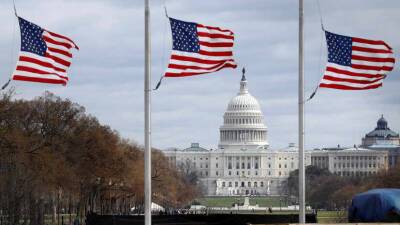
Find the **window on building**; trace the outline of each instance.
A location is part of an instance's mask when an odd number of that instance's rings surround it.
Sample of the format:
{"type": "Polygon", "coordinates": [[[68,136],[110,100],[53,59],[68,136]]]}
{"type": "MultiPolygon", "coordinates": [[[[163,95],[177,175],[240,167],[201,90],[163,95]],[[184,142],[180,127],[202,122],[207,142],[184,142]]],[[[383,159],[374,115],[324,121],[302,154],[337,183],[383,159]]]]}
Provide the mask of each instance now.
{"type": "Polygon", "coordinates": [[[218,168],[218,163],[216,163],[216,168],[218,168]]]}
{"type": "Polygon", "coordinates": [[[208,168],[208,164],[206,162],[205,167],[206,168],[208,168]]]}
{"type": "Polygon", "coordinates": [[[260,185],[262,187],[264,187],[264,182],[261,182],[260,185]]]}
{"type": "Polygon", "coordinates": [[[244,187],[245,186],[245,182],[241,182],[241,187],[244,187]]]}
{"type": "Polygon", "coordinates": [[[232,182],[229,182],[229,187],[232,187],[232,182]]]}
{"type": "Polygon", "coordinates": [[[248,187],[251,187],[251,182],[248,182],[248,187]]]}
{"type": "Polygon", "coordinates": [[[236,171],[236,175],[238,176],[239,175],[239,171],[236,171]]]}
{"type": "Polygon", "coordinates": [[[250,169],[251,167],[251,165],[248,161],[247,165],[247,169],[250,169]]]}
{"type": "Polygon", "coordinates": [[[205,172],[206,176],[208,176],[208,171],[205,172]]]}
{"type": "Polygon", "coordinates": [[[281,168],[281,164],[279,164],[279,168],[281,168]]]}
{"type": "Polygon", "coordinates": [[[271,168],[271,164],[268,164],[268,168],[271,168]]]}
{"type": "Polygon", "coordinates": [[[271,171],[268,171],[268,175],[271,175],[271,171]]]}
{"type": "Polygon", "coordinates": [[[258,162],[255,162],[255,169],[258,169],[258,162]]]}
{"type": "Polygon", "coordinates": [[[248,171],[248,175],[250,176],[250,171],[248,171]]]}
{"type": "Polygon", "coordinates": [[[229,176],[231,176],[232,173],[230,172],[232,171],[228,171],[229,176]]]}
{"type": "Polygon", "coordinates": [[[235,187],[238,187],[238,182],[235,182],[235,187]]]}
{"type": "Polygon", "coordinates": [[[256,181],[255,183],[254,181],[254,187],[257,187],[258,186],[256,181]]]}
{"type": "Polygon", "coordinates": [[[220,175],[219,174],[218,170],[217,172],[216,170],[216,176],[220,175]]]}
{"type": "Polygon", "coordinates": [[[240,169],[240,165],[238,161],[236,164],[236,169],[240,169]]]}
{"type": "Polygon", "coordinates": [[[245,169],[245,163],[243,161],[242,165],[242,169],[245,169]]]}
{"type": "Polygon", "coordinates": [[[285,163],[284,168],[287,168],[287,164],[286,165],[285,163]]]}
{"type": "Polygon", "coordinates": [[[222,182],[222,187],[225,187],[225,182],[222,182]]]}
{"type": "Polygon", "coordinates": [[[232,169],[232,163],[230,162],[228,162],[228,169],[232,169]]]}
{"type": "Polygon", "coordinates": [[[201,162],[200,167],[201,168],[203,168],[203,164],[201,162]]]}
{"type": "Polygon", "coordinates": [[[258,171],[255,171],[255,175],[257,176],[258,175],[258,171]]]}
{"type": "Polygon", "coordinates": [[[281,171],[279,171],[279,176],[281,176],[281,171]]]}

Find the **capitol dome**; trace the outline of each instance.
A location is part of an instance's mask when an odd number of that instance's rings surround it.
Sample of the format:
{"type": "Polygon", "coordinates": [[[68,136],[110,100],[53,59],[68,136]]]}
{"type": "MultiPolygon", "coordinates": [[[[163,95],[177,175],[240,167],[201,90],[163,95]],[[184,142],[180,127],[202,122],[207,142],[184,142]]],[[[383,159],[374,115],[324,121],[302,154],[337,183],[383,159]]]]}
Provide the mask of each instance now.
{"type": "Polygon", "coordinates": [[[267,128],[264,123],[264,117],[259,102],[248,92],[247,81],[245,76],[245,72],[243,69],[243,74],[240,83],[240,90],[238,94],[230,100],[226,111],[224,114],[224,122],[220,129],[220,140],[219,147],[224,149],[233,147],[234,146],[238,146],[242,149],[252,148],[265,149],[268,147],[267,136],[267,128]]]}

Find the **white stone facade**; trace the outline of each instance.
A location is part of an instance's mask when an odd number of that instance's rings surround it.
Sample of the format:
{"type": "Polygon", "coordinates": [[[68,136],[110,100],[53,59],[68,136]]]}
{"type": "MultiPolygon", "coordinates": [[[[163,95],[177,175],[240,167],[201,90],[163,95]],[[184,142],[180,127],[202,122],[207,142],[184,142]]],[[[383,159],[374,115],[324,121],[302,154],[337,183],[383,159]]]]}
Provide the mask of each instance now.
{"type": "Polygon", "coordinates": [[[354,147],[355,148],[320,150],[311,152],[311,164],[320,168],[326,168],[332,173],[339,176],[350,176],[354,177],[361,176],[367,176],[376,174],[380,170],[384,169],[388,169],[388,151],[382,151],[372,150],[354,147]]]}

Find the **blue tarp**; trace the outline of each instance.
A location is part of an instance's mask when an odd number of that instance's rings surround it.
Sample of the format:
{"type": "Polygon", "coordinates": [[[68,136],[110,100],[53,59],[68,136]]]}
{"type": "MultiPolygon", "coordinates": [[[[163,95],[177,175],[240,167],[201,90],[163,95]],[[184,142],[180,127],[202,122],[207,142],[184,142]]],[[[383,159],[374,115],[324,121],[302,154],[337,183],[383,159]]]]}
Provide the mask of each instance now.
{"type": "Polygon", "coordinates": [[[400,189],[373,189],[363,193],[358,194],[353,197],[351,205],[349,209],[349,221],[354,222],[380,222],[389,220],[389,215],[396,215],[400,217],[400,189]]]}

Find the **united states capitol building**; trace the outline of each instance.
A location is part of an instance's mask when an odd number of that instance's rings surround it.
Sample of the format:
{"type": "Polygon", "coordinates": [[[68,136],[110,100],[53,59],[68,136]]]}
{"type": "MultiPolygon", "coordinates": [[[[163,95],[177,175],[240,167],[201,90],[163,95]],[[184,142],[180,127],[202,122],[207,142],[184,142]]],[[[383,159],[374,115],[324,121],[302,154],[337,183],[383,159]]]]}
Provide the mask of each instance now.
{"type": "MultiPolygon", "coordinates": [[[[249,93],[247,81],[244,72],[240,82],[240,89],[237,95],[230,100],[223,118],[223,124],[219,130],[220,135],[218,149],[210,150],[203,148],[197,143],[192,143],[190,147],[185,149],[170,148],[163,151],[170,164],[186,170],[195,170],[198,176],[205,195],[213,196],[217,195],[224,196],[247,195],[279,195],[291,171],[298,169],[298,148],[293,144],[289,144],[287,148],[281,149],[270,149],[268,141],[268,131],[260,105],[256,98],[249,93]]],[[[312,165],[329,169],[332,173],[342,176],[366,176],[377,173],[381,169],[388,169],[389,152],[384,149],[369,149],[356,147],[350,148],[331,148],[305,151],[305,165],[312,165]]],[[[393,140],[400,140],[398,133],[391,132],[391,139],[395,150],[391,155],[400,153],[400,144],[393,140]]],[[[372,147],[375,142],[362,141],[372,147]]]]}

